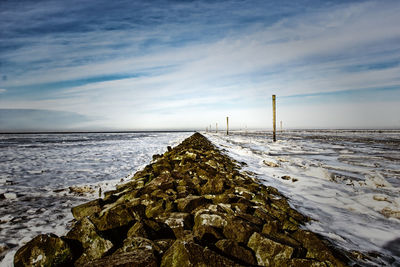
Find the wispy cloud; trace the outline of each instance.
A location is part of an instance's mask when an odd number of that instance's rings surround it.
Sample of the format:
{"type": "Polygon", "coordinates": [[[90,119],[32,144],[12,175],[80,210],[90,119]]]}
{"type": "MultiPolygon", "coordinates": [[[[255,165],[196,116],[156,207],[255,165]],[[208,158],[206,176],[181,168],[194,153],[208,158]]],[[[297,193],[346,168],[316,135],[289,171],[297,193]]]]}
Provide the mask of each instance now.
{"type": "Polygon", "coordinates": [[[3,93],[7,91],[6,89],[1,89],[0,87],[0,93],[3,93]]]}
{"type": "MultiPolygon", "coordinates": [[[[0,74],[8,77],[0,82],[0,87],[7,88],[0,100],[1,107],[40,108],[54,110],[79,111],[87,116],[98,115],[108,118],[120,127],[133,121],[140,127],[150,127],[144,118],[150,116],[155,124],[163,125],[162,114],[168,114],[170,120],[182,121],[182,111],[196,121],[211,120],[222,110],[235,114],[244,122],[243,109],[260,109],[266,112],[265,103],[272,92],[284,97],[334,94],[344,97],[341,92],[351,91],[365,102],[363,95],[379,94],[380,101],[394,101],[393,95],[400,94],[400,33],[399,22],[400,4],[395,1],[361,1],[330,4],[314,1],[308,3],[252,1],[223,1],[212,3],[206,1],[155,3],[117,1],[113,6],[108,1],[67,4],[61,1],[50,1],[39,4],[35,2],[22,6],[7,2],[0,12],[1,33],[0,38],[0,74]],[[389,87],[393,89],[387,97],[378,90],[389,87]]],[[[265,122],[259,118],[259,128],[265,122]]]]}

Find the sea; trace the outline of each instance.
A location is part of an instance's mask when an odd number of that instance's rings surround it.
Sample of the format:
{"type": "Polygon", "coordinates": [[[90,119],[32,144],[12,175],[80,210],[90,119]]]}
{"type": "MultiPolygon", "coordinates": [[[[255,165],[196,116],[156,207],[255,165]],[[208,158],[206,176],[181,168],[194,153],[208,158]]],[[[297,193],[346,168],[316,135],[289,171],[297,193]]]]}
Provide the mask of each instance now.
{"type": "Polygon", "coordinates": [[[53,233],[60,236],[64,234],[70,229],[73,218],[70,209],[75,206],[104,195],[105,191],[114,189],[117,184],[127,182],[134,173],[150,163],[154,154],[161,154],[167,151],[167,146],[175,146],[194,132],[133,132],[129,133],[50,133],[16,134],[0,134],[0,267],[13,266],[13,257],[17,249],[37,235],[43,233],[53,233]]]}
{"type": "MultiPolygon", "coordinates": [[[[225,153],[241,164],[243,171],[257,178],[261,183],[278,188],[288,199],[291,206],[313,219],[303,227],[317,232],[335,244],[339,249],[359,251],[365,254],[368,266],[400,266],[400,130],[290,130],[277,132],[277,141],[273,143],[270,131],[232,131],[227,136],[225,132],[201,132],[225,153]]],[[[167,146],[175,146],[194,132],[125,132],[121,133],[54,133],[0,134],[0,266],[12,266],[13,257],[17,249],[37,235],[43,233],[54,233],[61,236],[70,229],[73,219],[70,208],[103,195],[105,191],[112,190],[117,184],[127,182],[135,172],[151,162],[152,155],[165,153],[167,146]]]]}
{"type": "Polygon", "coordinates": [[[222,150],[237,161],[245,163],[243,170],[256,177],[264,184],[275,187],[286,196],[293,207],[312,219],[305,227],[332,241],[337,247],[347,251],[360,251],[366,255],[363,265],[372,266],[400,266],[400,130],[293,130],[277,132],[277,142],[272,142],[272,133],[240,131],[227,134],[206,133],[207,137],[222,150]]]}

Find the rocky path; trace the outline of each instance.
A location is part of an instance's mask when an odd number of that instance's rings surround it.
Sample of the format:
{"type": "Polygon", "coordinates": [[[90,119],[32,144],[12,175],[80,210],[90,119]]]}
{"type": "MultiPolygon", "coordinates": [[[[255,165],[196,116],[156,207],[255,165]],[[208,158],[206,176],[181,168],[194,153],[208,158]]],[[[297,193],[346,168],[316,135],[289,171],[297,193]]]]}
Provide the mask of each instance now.
{"type": "Polygon", "coordinates": [[[105,197],[81,205],[72,209],[76,224],[63,238],[52,235],[39,235],[17,251],[14,260],[15,266],[181,266],[345,266],[351,261],[342,253],[335,251],[329,243],[313,233],[300,228],[309,219],[290,207],[285,197],[274,188],[262,185],[253,178],[240,171],[240,165],[223,154],[202,135],[196,133],[162,155],[153,155],[153,162],[137,173],[131,181],[105,193],[105,197]]]}

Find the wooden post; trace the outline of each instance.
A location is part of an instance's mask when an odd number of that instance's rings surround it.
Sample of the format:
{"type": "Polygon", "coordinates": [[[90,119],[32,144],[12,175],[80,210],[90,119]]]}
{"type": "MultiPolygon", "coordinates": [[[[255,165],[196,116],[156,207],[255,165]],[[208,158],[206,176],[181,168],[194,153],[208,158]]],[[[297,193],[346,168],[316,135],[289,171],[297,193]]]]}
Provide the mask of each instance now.
{"type": "Polygon", "coordinates": [[[272,99],[273,111],[273,140],[275,143],[276,139],[276,96],[274,95],[272,95],[272,99]]]}
{"type": "Polygon", "coordinates": [[[228,136],[229,134],[229,117],[226,117],[227,125],[227,129],[226,132],[228,136]]]}
{"type": "Polygon", "coordinates": [[[216,134],[218,131],[218,123],[216,123],[216,134]]]}

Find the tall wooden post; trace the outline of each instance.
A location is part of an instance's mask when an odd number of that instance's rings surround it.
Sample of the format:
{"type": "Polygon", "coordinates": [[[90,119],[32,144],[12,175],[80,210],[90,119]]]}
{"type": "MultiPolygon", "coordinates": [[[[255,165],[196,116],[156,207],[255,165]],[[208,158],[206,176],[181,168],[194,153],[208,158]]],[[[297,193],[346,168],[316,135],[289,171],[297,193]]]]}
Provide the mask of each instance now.
{"type": "Polygon", "coordinates": [[[280,121],[280,131],[283,132],[282,123],[282,121],[280,121]]]}
{"type": "Polygon", "coordinates": [[[275,143],[276,139],[276,96],[274,95],[272,95],[272,99],[273,113],[273,140],[275,143]]]}
{"type": "Polygon", "coordinates": [[[216,134],[218,131],[218,123],[216,123],[216,134]]]}
{"type": "Polygon", "coordinates": [[[229,134],[229,117],[226,117],[227,125],[227,127],[226,132],[228,136],[229,134]]]}

